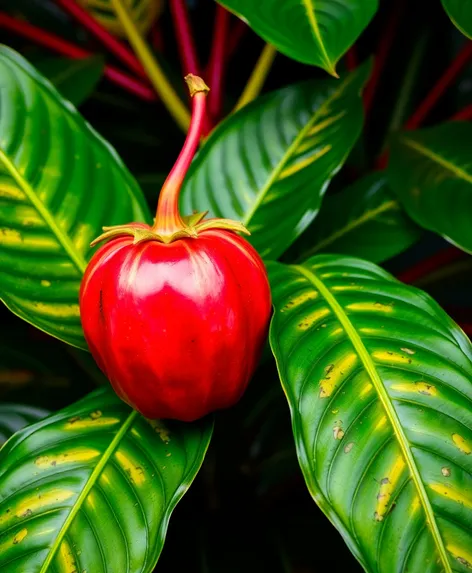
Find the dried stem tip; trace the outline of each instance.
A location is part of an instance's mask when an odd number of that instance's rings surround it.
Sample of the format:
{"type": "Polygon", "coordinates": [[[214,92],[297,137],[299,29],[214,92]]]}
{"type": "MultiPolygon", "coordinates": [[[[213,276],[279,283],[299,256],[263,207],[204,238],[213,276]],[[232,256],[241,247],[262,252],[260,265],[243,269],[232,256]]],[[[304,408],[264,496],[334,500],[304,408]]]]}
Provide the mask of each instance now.
{"type": "Polygon", "coordinates": [[[189,74],[184,78],[187,84],[191,97],[198,93],[202,92],[206,94],[211,90],[205,83],[201,77],[189,74]]]}

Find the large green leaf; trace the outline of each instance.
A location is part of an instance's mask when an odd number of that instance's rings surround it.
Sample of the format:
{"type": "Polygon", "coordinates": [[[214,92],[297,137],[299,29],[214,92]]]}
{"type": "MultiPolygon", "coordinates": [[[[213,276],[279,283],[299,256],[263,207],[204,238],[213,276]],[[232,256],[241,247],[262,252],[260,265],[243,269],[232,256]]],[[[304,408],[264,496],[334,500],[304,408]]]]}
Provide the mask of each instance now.
{"type": "Polygon", "coordinates": [[[0,47],[0,294],[3,301],[14,313],[48,333],[78,347],[86,348],[79,317],[78,292],[81,278],[91,253],[89,244],[101,231],[102,226],[148,219],[148,210],[138,186],[113,149],[86,123],[69,103],[20,56],[6,47],[0,47]]]}
{"type": "Polygon", "coordinates": [[[34,573],[85,571],[96,573],[143,573],[151,572],[161,552],[170,515],[198,472],[210,440],[212,425],[208,419],[195,424],[169,423],[145,420],[118,399],[110,389],[101,389],[79,402],[16,434],[0,451],[0,570],[34,573]]]}
{"type": "Polygon", "coordinates": [[[280,376],[290,407],[298,457],[308,487],[315,501],[340,531],[351,550],[368,572],[420,573],[467,572],[472,565],[472,347],[463,332],[427,294],[401,283],[375,265],[355,258],[319,255],[299,266],[286,266],[280,263],[269,263],[275,308],[270,337],[280,376]]]}
{"type": "Polygon", "coordinates": [[[443,7],[456,27],[465,35],[472,39],[472,4],[467,0],[442,0],[443,7]]]}
{"type": "Polygon", "coordinates": [[[287,253],[288,261],[290,256],[302,260],[321,252],[337,253],[358,256],[377,263],[384,261],[400,253],[417,241],[422,232],[405,213],[398,201],[389,188],[384,173],[376,172],[364,177],[343,191],[325,198],[318,217],[287,253]]]}
{"type": "Polygon", "coordinates": [[[8,438],[16,432],[29,425],[47,416],[48,412],[45,410],[33,406],[11,403],[6,404],[0,404],[0,448],[8,438]]]}
{"type": "Polygon", "coordinates": [[[223,5],[245,20],[262,38],[271,43],[284,54],[301,62],[321,67],[336,76],[335,65],[355,41],[370,21],[378,8],[378,0],[285,0],[281,2],[277,0],[217,0],[223,5]]]}
{"type": "Polygon", "coordinates": [[[312,81],[290,86],[262,97],[225,120],[213,133],[192,164],[182,192],[182,207],[185,212],[210,210],[211,215],[241,220],[251,232],[250,240],[263,256],[276,258],[306,229],[319,210],[322,198],[331,179],[341,167],[362,129],[363,111],[360,94],[370,69],[370,65],[365,65],[341,80],[312,81]]]}
{"type": "Polygon", "coordinates": [[[70,101],[73,105],[78,106],[86,100],[94,91],[102,75],[104,66],[104,58],[100,56],[79,59],[59,58],[44,58],[34,62],[35,68],[50,81],[64,98],[70,101]]]}
{"type": "Polygon", "coordinates": [[[401,133],[393,139],[388,172],[389,183],[398,196],[410,216],[420,225],[443,236],[447,240],[468,252],[472,252],[472,228],[471,224],[472,200],[472,165],[470,161],[470,149],[472,145],[472,125],[467,122],[454,122],[418,131],[401,133]]]}

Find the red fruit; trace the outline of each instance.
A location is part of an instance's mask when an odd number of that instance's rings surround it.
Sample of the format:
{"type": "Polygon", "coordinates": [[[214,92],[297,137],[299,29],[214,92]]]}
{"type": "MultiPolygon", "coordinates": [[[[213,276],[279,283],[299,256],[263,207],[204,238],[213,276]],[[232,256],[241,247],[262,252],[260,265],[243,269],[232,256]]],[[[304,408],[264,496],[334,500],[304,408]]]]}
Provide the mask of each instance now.
{"type": "Polygon", "coordinates": [[[204,220],[204,213],[182,220],[177,209],[179,189],[199,141],[205,109],[205,85],[192,76],[188,82],[194,93],[194,112],[188,137],[177,162],[162,189],[154,227],[139,223],[110,228],[98,240],[111,239],[92,256],[80,290],[81,318],[86,340],[97,363],[109,379],[118,396],[148,418],[169,418],[192,421],[213,411],[231,406],[241,397],[256,367],[266,338],[271,309],[270,289],[264,264],[252,246],[235,232],[246,230],[240,223],[218,219],[204,220]]]}

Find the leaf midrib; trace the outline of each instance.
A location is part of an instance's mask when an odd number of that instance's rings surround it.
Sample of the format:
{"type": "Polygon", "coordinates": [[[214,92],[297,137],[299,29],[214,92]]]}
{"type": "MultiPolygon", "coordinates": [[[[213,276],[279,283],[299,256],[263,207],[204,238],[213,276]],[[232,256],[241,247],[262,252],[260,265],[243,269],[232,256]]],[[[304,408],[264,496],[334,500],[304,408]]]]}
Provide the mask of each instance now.
{"type": "Polygon", "coordinates": [[[318,45],[320,49],[323,60],[328,69],[329,73],[337,77],[338,77],[332,62],[331,61],[327,52],[321,35],[316,17],[314,2],[314,0],[301,0],[304,7],[306,11],[307,16],[313,36],[315,41],[318,45]]]}
{"type": "Polygon", "coordinates": [[[341,306],[328,288],[313,272],[301,266],[294,266],[320,293],[336,316],[358,355],[376,390],[388,419],[392,427],[403,456],[407,464],[425,513],[427,523],[428,523],[443,566],[446,573],[452,573],[452,571],[444,544],[436,522],[435,516],[428,497],[415,461],[412,454],[400,421],[374,364],[362,340],[348,317],[341,306]]]}
{"type": "Polygon", "coordinates": [[[319,242],[311,249],[303,254],[303,258],[307,258],[323,249],[335,241],[362,225],[374,219],[379,215],[398,206],[398,202],[395,200],[389,200],[376,208],[368,210],[359,217],[353,219],[346,225],[319,242]]]}
{"type": "Polygon", "coordinates": [[[312,117],[307,123],[287,149],[285,153],[277,165],[272,171],[264,186],[259,191],[257,199],[242,221],[245,226],[248,227],[252,218],[264,200],[267,194],[288,162],[292,157],[302,141],[318,119],[333,100],[337,98],[340,93],[352,82],[356,74],[354,73],[348,76],[340,85],[337,89],[332,92],[314,113],[312,117]]]}
{"type": "Polygon", "coordinates": [[[38,198],[35,192],[31,186],[21,174],[2,148],[0,148],[0,158],[10,175],[23,192],[42,218],[72,261],[81,275],[85,272],[87,264],[84,258],[76,249],[73,243],[70,239],[60,228],[53,215],[47,208],[38,198]]]}
{"type": "Polygon", "coordinates": [[[400,140],[408,147],[416,151],[431,160],[437,163],[460,178],[471,184],[472,184],[472,175],[432,150],[411,139],[404,138],[400,140]]]}
{"type": "Polygon", "coordinates": [[[104,468],[126,434],[130,427],[134,422],[138,414],[137,411],[132,411],[127,418],[120,429],[103,454],[101,459],[89,477],[85,485],[77,499],[53,543],[47,557],[38,573],[47,573],[49,566],[54,558],[69,528],[85,500],[101,474],[104,468]]]}

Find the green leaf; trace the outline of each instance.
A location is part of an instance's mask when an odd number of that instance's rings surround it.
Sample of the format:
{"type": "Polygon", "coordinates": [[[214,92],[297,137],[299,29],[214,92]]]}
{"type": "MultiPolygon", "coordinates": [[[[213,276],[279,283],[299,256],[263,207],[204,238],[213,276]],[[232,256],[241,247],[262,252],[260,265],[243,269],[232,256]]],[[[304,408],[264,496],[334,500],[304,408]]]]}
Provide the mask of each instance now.
{"type": "Polygon", "coordinates": [[[183,188],[181,204],[184,212],[209,210],[213,216],[241,220],[251,232],[250,240],[263,257],[277,258],[308,226],[318,212],[322,198],[333,176],[339,171],[362,129],[363,109],[360,94],[370,70],[370,65],[365,65],[340,81],[335,80],[311,81],[291,86],[261,97],[224,121],[210,137],[193,162],[183,188]]]}
{"type": "Polygon", "coordinates": [[[315,501],[338,529],[365,570],[371,572],[468,572],[472,562],[472,418],[472,346],[462,331],[429,296],[421,291],[403,284],[375,265],[355,258],[319,255],[298,266],[269,263],[275,311],[271,326],[270,339],[281,381],[291,409],[292,423],[299,461],[309,490],[315,501]]]}
{"type": "Polygon", "coordinates": [[[104,67],[104,58],[100,56],[80,59],[56,58],[45,58],[34,62],[35,68],[49,80],[56,88],[63,97],[68,100],[77,107],[86,100],[94,91],[102,75],[104,67]]]}
{"type": "Polygon", "coordinates": [[[442,4],[454,25],[466,36],[472,40],[472,4],[467,0],[442,0],[442,4]]]}
{"type": "Polygon", "coordinates": [[[324,198],[318,217],[287,253],[287,258],[296,256],[299,261],[321,252],[337,253],[358,256],[374,262],[382,262],[404,251],[419,239],[421,231],[406,214],[388,186],[384,173],[376,172],[366,176],[341,192],[324,198]]]}
{"type": "Polygon", "coordinates": [[[321,67],[336,77],[336,64],[356,40],[378,10],[378,0],[286,0],[282,2],[275,0],[217,0],[223,5],[248,23],[251,28],[266,41],[273,44],[280,52],[303,63],[321,67]]]}
{"type": "Polygon", "coordinates": [[[31,406],[12,403],[7,404],[0,404],[0,447],[17,431],[47,416],[48,412],[45,410],[31,406]]]}
{"type": "Polygon", "coordinates": [[[147,421],[120,401],[110,389],[100,389],[79,402],[20,432],[7,443],[0,453],[0,570],[34,573],[85,571],[96,573],[116,573],[124,571],[147,573],[152,571],[162,549],[170,514],[192,482],[202,463],[212,433],[212,424],[208,419],[194,424],[147,421]]]}
{"type": "Polygon", "coordinates": [[[125,223],[135,220],[149,220],[149,213],[140,189],[115,152],[81,117],[69,103],[20,56],[6,47],[0,47],[0,295],[7,307],[16,314],[42,330],[72,345],[86,348],[79,317],[78,294],[81,278],[91,254],[90,242],[100,234],[103,226],[125,223]]]}
{"type": "Polygon", "coordinates": [[[388,177],[391,188],[395,191],[409,215],[421,226],[442,235],[445,239],[468,252],[472,252],[472,231],[470,219],[472,208],[472,165],[470,161],[470,149],[472,145],[472,125],[466,122],[454,122],[441,125],[433,128],[399,134],[392,140],[391,155],[388,170],[388,177]]]}

